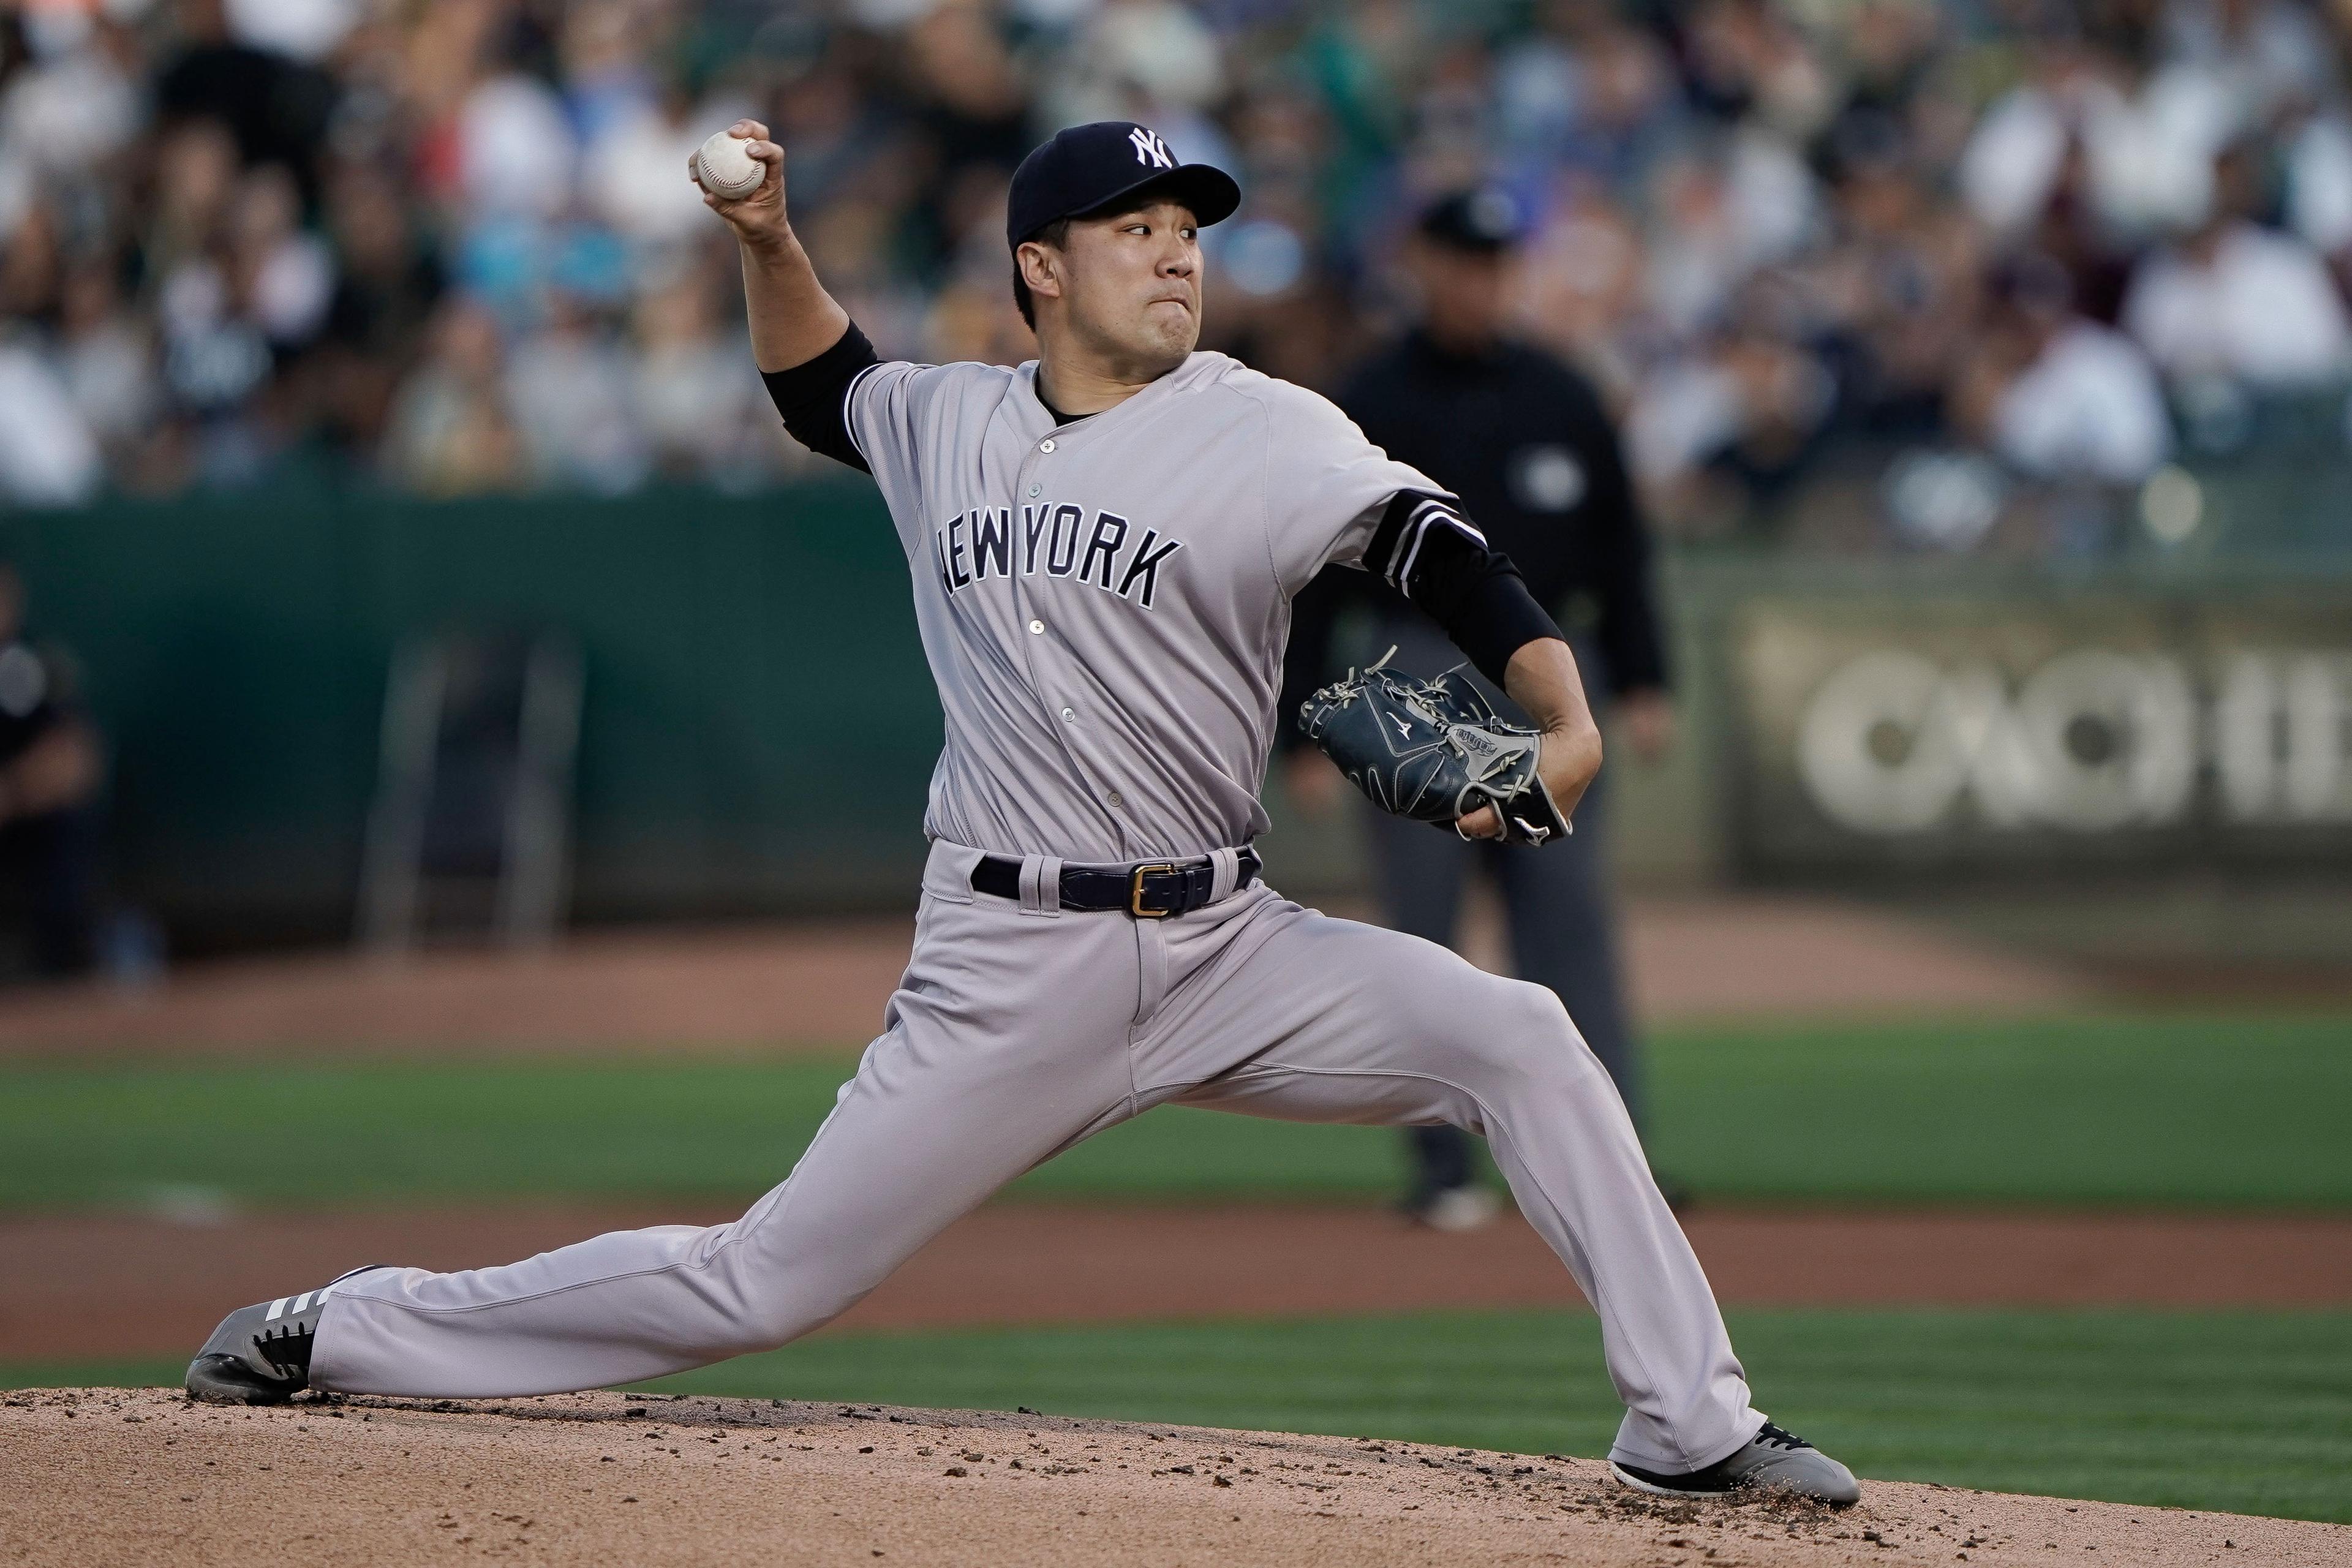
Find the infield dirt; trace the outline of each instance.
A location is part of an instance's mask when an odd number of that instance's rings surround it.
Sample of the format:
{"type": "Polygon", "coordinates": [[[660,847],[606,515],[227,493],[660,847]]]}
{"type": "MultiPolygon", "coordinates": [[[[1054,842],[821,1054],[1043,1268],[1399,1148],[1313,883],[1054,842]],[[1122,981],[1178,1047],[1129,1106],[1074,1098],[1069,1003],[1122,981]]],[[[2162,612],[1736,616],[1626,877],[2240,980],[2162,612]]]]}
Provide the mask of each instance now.
{"type": "Polygon", "coordinates": [[[1723,1568],[1850,1563],[2334,1564],[2352,1560],[2352,1528],[1873,1481],[1861,1506],[1841,1512],[1777,1501],[1695,1504],[1647,1498],[1615,1485],[1599,1463],[1381,1441],[1152,1426],[1046,1416],[606,1394],[476,1404],[350,1399],[256,1411],[198,1406],[163,1390],[47,1390],[0,1395],[0,1558],[24,1564],[213,1563],[457,1562],[1057,1564],[1560,1563],[1723,1568]]]}
{"type": "MultiPolygon", "coordinates": [[[[847,1330],[1185,1320],[1493,1308],[1582,1308],[1570,1276],[1533,1230],[1515,1216],[1471,1234],[1442,1235],[1377,1209],[1341,1205],[1111,1206],[1023,1203],[991,1205],[950,1226],[841,1321],[847,1330]]],[[[1919,1211],[1782,1211],[1703,1207],[1684,1221],[1721,1300],[1742,1306],[2303,1307],[2352,1304],[2352,1217],[2329,1215],[2159,1215],[1919,1211]]],[[[515,1205],[472,1208],[274,1213],[248,1223],[188,1224],[120,1215],[0,1215],[0,1255],[22,1265],[0,1271],[0,1362],[187,1354],[230,1306],[326,1279],[369,1259],[451,1269],[507,1261],[615,1227],[732,1219],[734,1207],[515,1205]]]]}

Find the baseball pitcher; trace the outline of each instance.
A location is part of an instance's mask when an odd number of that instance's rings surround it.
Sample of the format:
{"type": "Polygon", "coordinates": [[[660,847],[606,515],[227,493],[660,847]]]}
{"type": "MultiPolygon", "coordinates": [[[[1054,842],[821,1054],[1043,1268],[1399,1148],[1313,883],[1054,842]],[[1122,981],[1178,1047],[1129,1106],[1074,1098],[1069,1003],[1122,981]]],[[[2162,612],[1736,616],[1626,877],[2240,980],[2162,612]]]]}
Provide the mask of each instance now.
{"type": "Polygon", "coordinates": [[[1038,334],[1040,359],[1019,368],[883,363],[816,277],[787,219],[782,153],[757,122],[738,122],[766,179],[743,199],[705,198],[739,237],[754,350],[790,431],[879,485],[908,561],[920,635],[946,716],[924,828],[930,842],[912,954],[877,1037],[788,1179],[731,1224],[615,1232],[507,1266],[451,1273],[382,1266],[229,1315],[188,1371],[198,1398],[262,1403],[310,1389],[419,1396],[514,1396],[626,1384],[783,1344],[843,1313],[933,1235],[1009,1181],[1099,1131],[1168,1102],[1300,1121],[1454,1126],[1486,1136],[1518,1204],[1598,1310],[1610,1373],[1627,1410],[1610,1458],[1628,1484],[1678,1496],[1772,1485],[1838,1504],[1859,1497],[1853,1474],[1757,1412],[1704,1273],[1654,1185],[1622,1102],[1552,992],[1481,972],[1435,943],[1307,910],[1266,887],[1254,849],[1293,595],[1331,562],[1376,573],[1426,611],[1537,726],[1515,730],[1456,691],[1368,670],[1308,704],[1314,735],[1381,805],[1465,835],[1539,846],[1560,834],[1602,759],[1573,658],[1555,626],[1447,490],[1376,447],[1323,398],[1195,348],[1204,304],[1199,228],[1231,216],[1241,193],[1224,172],[1179,162],[1148,127],[1111,121],[1067,129],[1024,160],[1008,196],[1013,295],[1038,334]]]}

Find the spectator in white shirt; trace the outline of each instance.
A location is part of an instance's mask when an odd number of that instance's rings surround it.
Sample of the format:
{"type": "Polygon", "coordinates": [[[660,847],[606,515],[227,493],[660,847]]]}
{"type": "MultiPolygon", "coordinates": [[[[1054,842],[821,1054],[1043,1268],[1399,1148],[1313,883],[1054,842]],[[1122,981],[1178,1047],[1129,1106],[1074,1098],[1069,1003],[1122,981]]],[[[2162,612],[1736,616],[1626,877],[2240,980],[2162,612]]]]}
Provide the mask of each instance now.
{"type": "Polygon", "coordinates": [[[2027,253],[1996,268],[1980,351],[1961,376],[1953,398],[1955,425],[1975,432],[2008,466],[2034,479],[2127,485],[2142,481],[2165,459],[2170,444],[2169,424],[2159,384],[2145,356],[2129,339],[2079,314],[2074,308],[2071,280],[2061,265],[2042,253],[2027,253]]]}
{"type": "Polygon", "coordinates": [[[2240,105],[2217,72],[2183,64],[2161,64],[2143,52],[2133,60],[2060,37],[2039,43],[2029,79],[1993,103],[1971,132],[1956,173],[1960,191],[1981,222],[2000,235],[2028,233],[2057,191],[2070,153],[2078,149],[2084,164],[2088,196],[2100,219],[2120,237],[2137,237],[2189,219],[2207,208],[2213,155],[2242,122],[2240,105]]]}
{"type": "Polygon", "coordinates": [[[2122,323],[2168,378],[2179,381],[2222,376],[2265,393],[2327,385],[2342,378],[2352,357],[2352,331],[2337,285],[2319,255],[2303,240],[2251,221],[2258,204],[2258,175],[2251,149],[2241,147],[2225,155],[2217,167],[2215,212],[2177,246],[2151,253],[2139,263],[2125,302],[2122,323]]]}
{"type": "Polygon", "coordinates": [[[487,79],[473,88],[463,104],[457,125],[461,179],[467,203],[476,219],[499,214],[551,219],[567,206],[572,195],[576,159],[574,142],[559,97],[541,79],[518,70],[487,79]]]}
{"type": "Polygon", "coordinates": [[[102,479],[100,447],[72,399],[68,388],[28,340],[0,341],[0,408],[7,409],[7,417],[0,419],[0,500],[26,506],[70,506],[86,501],[97,493],[102,479]]]}

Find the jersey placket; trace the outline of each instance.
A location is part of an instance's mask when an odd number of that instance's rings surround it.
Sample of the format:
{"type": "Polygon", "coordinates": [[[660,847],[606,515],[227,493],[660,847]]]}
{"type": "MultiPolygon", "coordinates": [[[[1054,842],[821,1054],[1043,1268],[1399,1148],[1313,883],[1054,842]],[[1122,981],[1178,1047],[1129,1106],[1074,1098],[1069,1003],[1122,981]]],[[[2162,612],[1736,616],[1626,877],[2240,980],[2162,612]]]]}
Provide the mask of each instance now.
{"type": "MultiPolygon", "coordinates": [[[[1018,626],[1014,640],[1023,647],[1031,687],[1045,706],[1063,752],[1092,800],[1105,810],[1115,837],[1124,851],[1132,847],[1124,812],[1125,802],[1121,790],[1098,779],[1072,734],[1086,725],[1087,717],[1079,705],[1086,700],[1084,694],[1064,695],[1067,683],[1046,679],[1047,654],[1061,657],[1055,646],[1055,630],[1030,598],[1029,577],[1017,567],[1009,579],[1018,626]]],[[[1016,542],[1021,536],[1021,508],[1042,505],[1046,487],[1040,471],[1063,447],[1072,432],[1065,426],[1040,438],[1024,437],[1027,448],[1016,473],[1013,515],[1016,542]]]]}

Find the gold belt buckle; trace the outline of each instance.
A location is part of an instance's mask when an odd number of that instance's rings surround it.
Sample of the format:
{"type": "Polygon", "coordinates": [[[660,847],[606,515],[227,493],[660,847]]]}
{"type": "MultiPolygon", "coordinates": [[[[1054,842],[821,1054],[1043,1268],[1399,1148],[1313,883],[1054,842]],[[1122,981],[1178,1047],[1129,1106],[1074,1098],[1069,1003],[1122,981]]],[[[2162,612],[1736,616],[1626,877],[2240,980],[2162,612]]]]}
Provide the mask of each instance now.
{"type": "Polygon", "coordinates": [[[1144,905],[1144,878],[1152,873],[1173,873],[1179,868],[1172,863],[1152,863],[1133,868],[1130,874],[1130,913],[1137,919],[1167,919],[1176,911],[1170,908],[1147,909],[1144,905]]]}

